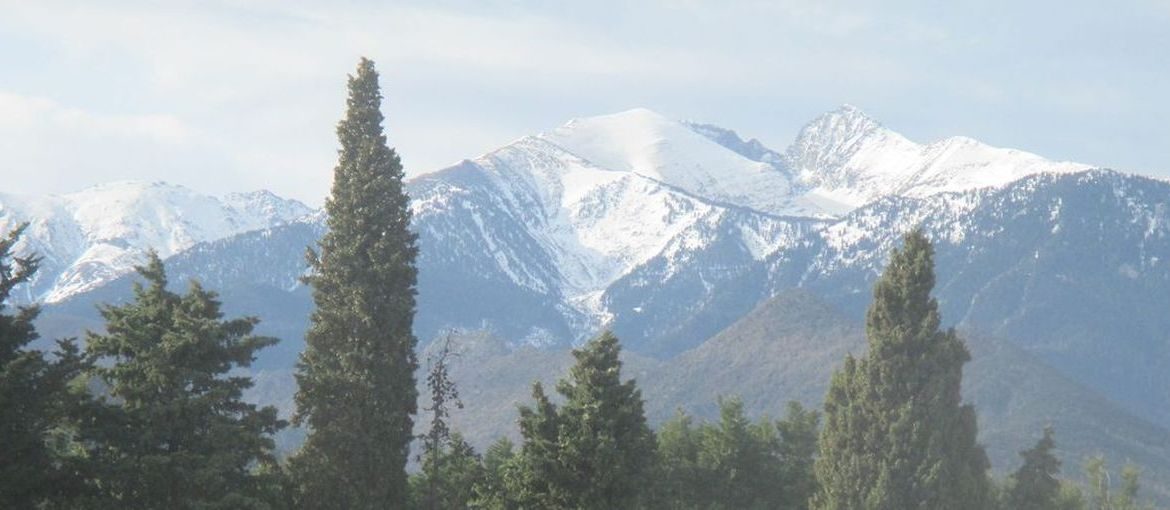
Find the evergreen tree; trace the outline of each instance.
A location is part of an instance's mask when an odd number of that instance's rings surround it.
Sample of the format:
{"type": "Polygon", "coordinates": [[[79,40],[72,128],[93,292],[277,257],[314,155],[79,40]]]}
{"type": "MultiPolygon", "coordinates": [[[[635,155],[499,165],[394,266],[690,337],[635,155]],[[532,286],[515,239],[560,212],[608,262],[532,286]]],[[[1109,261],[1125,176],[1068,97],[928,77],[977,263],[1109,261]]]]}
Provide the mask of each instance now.
{"type": "Polygon", "coordinates": [[[817,491],[817,485],[814,467],[817,450],[817,441],[819,430],[820,412],[806,409],[797,402],[793,401],[788,404],[785,418],[776,424],[780,442],[776,455],[779,459],[780,479],[782,483],[782,492],[775,508],[803,510],[808,508],[810,500],[817,491]]]}
{"type": "Polygon", "coordinates": [[[336,129],[341,147],[330,196],[325,203],[328,231],[319,244],[320,254],[308,253],[312,272],[307,279],[316,304],[298,367],[297,423],[309,426],[309,434],[302,448],[290,463],[298,486],[299,505],[311,508],[377,509],[404,505],[407,499],[405,463],[413,436],[413,417],[417,409],[415,337],[412,332],[415,303],[417,236],[409,230],[410,212],[399,157],[387,144],[382,130],[381,95],[373,62],[362,58],[355,75],[350,77],[347,113],[336,129]]]}
{"type": "MultiPolygon", "coordinates": [[[[447,452],[458,455],[475,455],[459,436],[453,439],[448,421],[451,406],[461,409],[463,405],[459,398],[458,389],[450,377],[449,363],[455,355],[451,350],[452,335],[448,334],[435,354],[428,357],[429,368],[426,382],[431,394],[431,404],[424,409],[431,413],[430,431],[420,437],[423,443],[419,459],[423,464],[423,476],[417,478],[424,481],[421,485],[415,483],[412,490],[419,508],[433,509],[444,508],[453,508],[443,503],[451,501],[451,495],[446,493],[454,481],[445,479],[443,474],[449,471],[445,465],[447,452]]],[[[466,459],[455,458],[451,461],[467,463],[466,459]]],[[[464,507],[470,495],[462,502],[464,507]]],[[[465,488],[470,491],[471,485],[465,488]]]]}
{"type": "Polygon", "coordinates": [[[657,487],[653,507],[676,509],[805,509],[816,486],[812,469],[816,448],[818,413],[806,410],[797,403],[790,403],[786,418],[774,422],[765,418],[754,424],[747,419],[742,401],[738,398],[720,399],[720,419],[718,423],[692,427],[690,418],[681,413],[659,429],[657,487]]]}
{"type": "Polygon", "coordinates": [[[502,437],[490,446],[483,457],[483,476],[473,488],[474,496],[468,507],[498,510],[521,508],[514,495],[508,482],[520,478],[512,472],[521,468],[512,441],[506,437],[502,437]]]}
{"type": "Polygon", "coordinates": [[[448,440],[443,442],[438,449],[429,451],[422,459],[422,470],[411,478],[411,492],[414,497],[413,507],[419,509],[453,509],[470,507],[476,496],[475,488],[484,482],[486,473],[482,459],[458,432],[452,432],[448,440]]]}
{"type": "Polygon", "coordinates": [[[571,486],[575,481],[572,474],[560,463],[560,426],[561,420],[556,407],[547,396],[541,383],[537,382],[533,386],[532,396],[535,403],[534,407],[520,406],[519,426],[523,442],[520,452],[513,465],[506,470],[505,489],[521,508],[542,508],[555,509],[572,507],[572,495],[571,486]]]}
{"type": "Polygon", "coordinates": [[[560,410],[548,400],[539,384],[534,385],[535,409],[522,406],[520,424],[524,443],[521,453],[522,469],[518,470],[521,506],[527,508],[558,508],[591,509],[631,508],[640,504],[646,495],[655,455],[655,439],[645,420],[641,395],[633,380],[620,381],[619,340],[608,331],[573,352],[576,361],[567,378],[558,382],[557,391],[566,399],[560,410]]]}
{"type": "Polygon", "coordinates": [[[135,283],[133,302],[120,306],[106,305],[101,307],[106,333],[88,333],[87,353],[99,361],[88,373],[105,388],[105,394],[81,429],[83,443],[89,446],[95,497],[80,506],[120,508],[269,508],[272,480],[257,473],[257,466],[275,464],[273,435],[284,426],[273,407],[259,408],[242,400],[242,392],[253,384],[248,376],[230,375],[251,364],[257,350],[275,343],[276,339],[251,335],[257,320],[251,317],[223,321],[216,295],[192,281],[185,296],[169,292],[163,263],[152,252],[147,265],[137,268],[147,285],[135,283]]]}
{"type": "MultiPolygon", "coordinates": [[[[50,495],[59,496],[75,487],[75,480],[63,466],[50,440],[55,430],[61,427],[73,397],[69,390],[69,383],[85,366],[73,341],[60,341],[55,360],[49,361],[40,350],[29,349],[28,345],[39,337],[32,324],[38,313],[37,306],[18,307],[13,315],[0,313],[0,441],[4,444],[0,448],[0,508],[34,508],[50,495]]],[[[0,312],[4,310],[13,291],[17,286],[27,283],[37,270],[39,260],[34,257],[17,257],[11,252],[28,224],[16,228],[0,240],[0,312]]]]}
{"type": "Polygon", "coordinates": [[[1007,507],[1015,509],[1054,510],[1058,508],[1061,484],[1057,477],[1060,467],[1060,462],[1053,454],[1054,444],[1052,427],[1045,427],[1043,436],[1034,447],[1020,453],[1024,460],[1023,465],[1011,476],[1012,484],[1007,494],[1007,507]]]}
{"type": "Polygon", "coordinates": [[[778,458],[775,454],[778,447],[778,439],[768,420],[754,425],[746,416],[742,400],[738,398],[720,400],[720,420],[717,426],[703,426],[700,433],[699,464],[705,473],[704,490],[706,494],[704,508],[753,509],[776,508],[779,501],[779,493],[783,488],[778,458]]]}
{"type": "Polygon", "coordinates": [[[814,507],[824,509],[980,509],[989,506],[988,459],[977,442],[975,412],[971,406],[961,404],[960,388],[963,366],[971,356],[953,330],[941,330],[937,303],[930,295],[934,284],[933,247],[918,228],[905,236],[903,249],[895,250],[884,273],[874,287],[874,298],[867,314],[868,354],[859,360],[848,356],[843,367],[834,373],[824,407],[826,423],[821,436],[816,471],[821,486],[814,500],[814,507]]]}
{"type": "Polygon", "coordinates": [[[702,430],[694,428],[692,418],[680,409],[673,418],[660,426],[657,432],[658,448],[658,459],[654,477],[655,481],[654,508],[670,508],[679,510],[706,508],[710,502],[707,470],[699,463],[702,430]]]}

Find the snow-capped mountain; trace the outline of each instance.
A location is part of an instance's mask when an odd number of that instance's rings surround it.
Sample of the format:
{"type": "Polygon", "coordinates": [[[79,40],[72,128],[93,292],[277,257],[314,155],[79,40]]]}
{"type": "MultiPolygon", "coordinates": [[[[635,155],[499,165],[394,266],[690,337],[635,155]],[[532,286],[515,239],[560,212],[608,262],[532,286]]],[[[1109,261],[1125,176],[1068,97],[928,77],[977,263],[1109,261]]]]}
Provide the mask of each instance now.
{"type": "Polygon", "coordinates": [[[184,187],[166,184],[127,181],[106,184],[63,195],[31,196],[0,194],[0,231],[8,231],[24,221],[30,224],[16,249],[24,253],[35,253],[43,258],[41,267],[22,299],[28,301],[56,302],[93,289],[129,271],[144,260],[145,253],[152,248],[165,258],[200,243],[224,238],[248,231],[274,226],[308,214],[311,209],[297,201],[280,198],[266,191],[233,194],[220,198],[200,194],[184,187]]]}
{"type": "MultiPolygon", "coordinates": [[[[642,109],[574,121],[547,133],[526,137],[472,161],[414,180],[410,186],[423,254],[419,276],[426,282],[427,272],[460,282],[493,281],[493,289],[514,288],[510,301],[525,296],[552,315],[562,315],[563,326],[536,326],[520,335],[526,342],[566,341],[563,332],[579,331],[568,338],[573,340],[611,319],[600,297],[611,284],[653,258],[669,252],[680,264],[686,264],[691,251],[710,243],[709,230],[731,217],[738,227],[731,241],[746,247],[748,259],[760,260],[790,237],[778,234],[828,215],[793,192],[787,176],[770,165],[753,161],[725,148],[676,121],[642,109]]],[[[509,301],[479,300],[492,306],[509,301]]],[[[500,328],[499,317],[489,321],[500,328]]],[[[419,300],[429,299],[425,290],[419,300]]]]}
{"type": "Polygon", "coordinates": [[[1035,173],[1066,173],[1087,170],[1089,165],[1065,162],[1054,162],[1023,151],[992,147],[970,138],[957,136],[922,145],[886,128],[853,106],[845,105],[816,119],[805,127],[785,154],[785,161],[800,183],[816,193],[854,208],[887,195],[922,197],[944,192],[999,186],[1035,173]]]}
{"type": "MultiPolygon", "coordinates": [[[[1054,163],[1024,152],[993,148],[959,137],[921,146],[887,129],[852,106],[844,106],[809,123],[789,149],[782,153],[717,126],[675,121],[646,109],[573,120],[558,128],[521,139],[475,159],[414,179],[408,185],[420,238],[420,334],[424,339],[446,326],[493,329],[516,342],[544,344],[578,341],[606,323],[663,324],[636,334],[666,342],[701,299],[723,282],[731,281],[862,204],[884,196],[923,197],[934,193],[1002,185],[1026,174],[1080,170],[1084,165],[1054,163]]],[[[120,184],[38,202],[53,214],[6,214],[10,222],[34,216],[33,242],[58,268],[52,282],[38,282],[38,293],[53,302],[123,274],[149,246],[166,256],[196,244],[286,221],[308,212],[302,205],[259,194],[219,199],[198,196],[175,187],[120,184]]],[[[260,281],[295,286],[301,270],[301,249],[288,253],[288,263],[257,263],[244,270],[233,270],[208,258],[208,271],[191,275],[226,281],[216,273],[227,271],[260,281]]],[[[230,248],[229,240],[200,248],[202,254],[230,248]]],[[[663,351],[674,352],[702,338],[663,346],[663,351]]],[[[716,332],[711,323],[682,336],[716,332]]],[[[5,207],[20,212],[31,207],[5,207]]]]}

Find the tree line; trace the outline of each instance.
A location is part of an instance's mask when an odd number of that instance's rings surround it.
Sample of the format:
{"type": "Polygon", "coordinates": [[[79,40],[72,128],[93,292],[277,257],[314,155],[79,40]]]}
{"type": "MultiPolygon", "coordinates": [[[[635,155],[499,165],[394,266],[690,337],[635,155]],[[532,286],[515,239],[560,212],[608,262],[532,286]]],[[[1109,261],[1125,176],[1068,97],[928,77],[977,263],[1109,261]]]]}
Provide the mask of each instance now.
{"type": "Polygon", "coordinates": [[[921,230],[908,233],[878,280],[866,319],[867,353],[846,359],[834,373],[821,411],[790,403],[781,419],[750,419],[740,399],[722,398],[718,421],[699,422],[681,411],[654,431],[647,423],[637,382],[622,378],[619,339],[606,331],[572,352],[576,362],[550,395],[540,383],[533,384],[531,402],[518,408],[519,445],[503,437],[480,454],[449,423],[450,413],[463,405],[448,370],[454,355],[448,338],[427,365],[429,430],[416,438],[418,343],[413,334],[418,250],[400,160],[383,135],[379,78],[372,62],[363,58],[348,84],[347,112],[336,128],[341,147],[326,211],[329,231],[307,256],[314,308],[298,365],[295,424],[308,430],[304,444],[286,460],[277,457],[273,435],[290,425],[272,408],[246,403],[242,395],[253,383],[244,372],[259,350],[278,341],[253,334],[257,318],[224,319],[217,295],[192,280],[183,294],[170,291],[164,264],[153,252],[142,267],[130,303],[100,306],[105,330],[87,333],[84,344],[64,338],[52,354],[34,349],[36,305],[7,310],[8,296],[36,273],[39,259],[14,255],[23,225],[0,242],[0,508],[385,509],[933,509],[1138,509],[1139,472],[1128,465],[1115,483],[1102,458],[1088,460],[1084,487],[1061,479],[1052,428],[1022,455],[1021,467],[1004,479],[994,479],[977,436],[976,410],[960,400],[962,369],[971,356],[954,330],[941,328],[934,287],[933,247],[921,230]],[[421,444],[416,473],[406,471],[412,444],[421,444]]]}

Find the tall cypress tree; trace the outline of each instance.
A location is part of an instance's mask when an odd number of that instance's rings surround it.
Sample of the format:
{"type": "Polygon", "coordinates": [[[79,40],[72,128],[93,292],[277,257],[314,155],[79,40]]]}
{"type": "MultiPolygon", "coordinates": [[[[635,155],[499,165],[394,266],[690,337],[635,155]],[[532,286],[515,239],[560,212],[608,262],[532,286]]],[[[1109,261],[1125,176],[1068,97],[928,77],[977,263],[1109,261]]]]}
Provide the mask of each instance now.
{"type": "Polygon", "coordinates": [[[106,322],[105,334],[89,333],[86,352],[101,362],[89,371],[106,389],[108,398],[91,407],[79,434],[89,453],[92,497],[75,503],[84,508],[270,508],[272,479],[255,471],[256,467],[275,465],[273,435],[285,425],[272,406],[261,408],[243,401],[242,392],[253,385],[251,378],[231,373],[252,363],[257,350],[275,343],[277,339],[251,335],[256,318],[223,320],[216,295],[192,281],[188,292],[181,296],[166,290],[167,281],[162,262],[152,253],[148,264],[137,269],[148,285],[135,284],[133,302],[119,306],[103,306],[100,311],[106,322]]]}
{"type": "Polygon", "coordinates": [[[834,373],[825,404],[825,419],[816,471],[821,488],[814,498],[815,509],[978,509],[988,507],[988,461],[982,447],[976,443],[976,421],[973,407],[961,403],[960,389],[963,366],[971,356],[953,330],[941,330],[937,303],[930,295],[934,285],[933,248],[921,230],[916,229],[905,235],[903,249],[895,250],[884,273],[874,287],[874,298],[867,315],[868,353],[862,359],[847,358],[844,367],[834,373]]]}
{"type": "Polygon", "coordinates": [[[407,498],[406,462],[417,404],[415,339],[412,330],[415,302],[417,236],[408,229],[411,217],[399,157],[387,144],[382,128],[381,97],[374,62],[363,58],[348,84],[347,113],[336,129],[341,146],[330,196],[325,203],[328,231],[319,244],[320,255],[309,250],[310,275],[307,279],[316,305],[298,366],[297,423],[309,426],[309,436],[291,464],[299,489],[299,503],[304,507],[357,509],[399,507],[407,498]]]}

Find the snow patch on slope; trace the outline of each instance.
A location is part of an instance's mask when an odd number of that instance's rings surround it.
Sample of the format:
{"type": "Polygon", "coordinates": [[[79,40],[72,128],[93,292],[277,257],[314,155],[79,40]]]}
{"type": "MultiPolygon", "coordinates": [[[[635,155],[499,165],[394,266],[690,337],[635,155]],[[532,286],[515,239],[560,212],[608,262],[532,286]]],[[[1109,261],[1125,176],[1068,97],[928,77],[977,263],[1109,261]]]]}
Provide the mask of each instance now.
{"type": "Polygon", "coordinates": [[[563,126],[539,136],[602,168],[640,175],[712,202],[748,208],[777,216],[825,216],[829,215],[793,193],[793,185],[785,174],[770,164],[751,160],[714,142],[683,123],[672,120],[646,109],[635,109],[615,114],[574,120],[563,126]]]}

